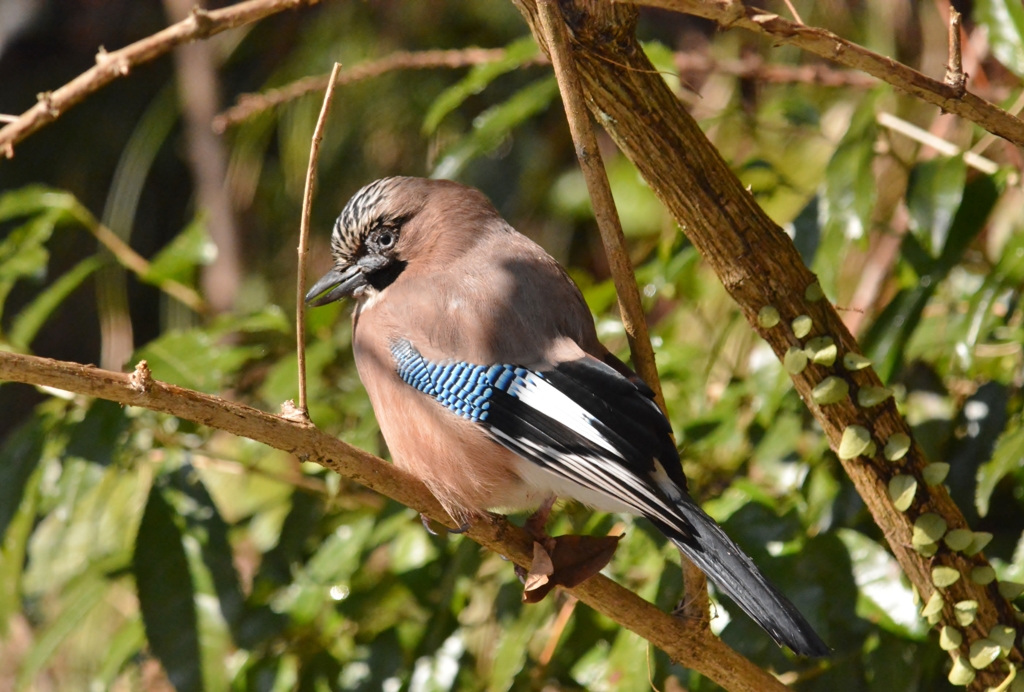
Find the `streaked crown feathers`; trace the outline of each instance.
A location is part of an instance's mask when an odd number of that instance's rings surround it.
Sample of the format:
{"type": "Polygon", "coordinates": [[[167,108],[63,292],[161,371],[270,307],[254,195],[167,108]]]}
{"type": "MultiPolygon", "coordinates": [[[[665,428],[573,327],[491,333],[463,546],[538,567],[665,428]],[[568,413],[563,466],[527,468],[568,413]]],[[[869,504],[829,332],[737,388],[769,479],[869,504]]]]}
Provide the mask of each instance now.
{"type": "Polygon", "coordinates": [[[401,177],[391,177],[380,179],[368,184],[355,193],[346,205],[337,219],[332,234],[331,247],[334,258],[348,260],[355,256],[359,251],[363,242],[371,230],[379,225],[387,223],[392,220],[388,212],[390,200],[407,178],[401,177]]]}

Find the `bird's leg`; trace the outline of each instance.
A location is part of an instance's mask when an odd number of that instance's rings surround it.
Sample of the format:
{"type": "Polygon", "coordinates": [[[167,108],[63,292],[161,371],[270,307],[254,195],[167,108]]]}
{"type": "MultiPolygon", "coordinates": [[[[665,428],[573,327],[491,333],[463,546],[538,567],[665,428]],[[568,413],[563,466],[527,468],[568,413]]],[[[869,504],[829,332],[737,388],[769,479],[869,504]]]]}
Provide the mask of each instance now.
{"type": "Polygon", "coordinates": [[[538,509],[527,518],[524,524],[524,529],[540,542],[545,542],[549,537],[546,531],[546,527],[551,511],[556,500],[556,495],[550,495],[538,508],[538,509]]]}

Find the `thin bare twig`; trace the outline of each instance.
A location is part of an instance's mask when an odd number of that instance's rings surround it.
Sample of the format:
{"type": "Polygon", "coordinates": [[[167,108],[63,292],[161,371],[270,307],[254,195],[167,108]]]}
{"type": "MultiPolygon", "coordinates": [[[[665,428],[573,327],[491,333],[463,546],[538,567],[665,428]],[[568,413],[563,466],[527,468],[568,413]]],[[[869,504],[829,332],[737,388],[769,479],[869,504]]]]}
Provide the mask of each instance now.
{"type": "Polygon", "coordinates": [[[315,182],[318,157],[327,117],[329,113],[338,74],[341,68],[340,63],[335,63],[331,72],[320,112],[312,138],[309,161],[307,169],[303,199],[298,250],[298,264],[296,310],[296,324],[299,398],[299,412],[308,419],[305,356],[305,327],[304,323],[306,283],[305,276],[311,208],[315,182]]]}
{"type": "MultiPolygon", "coordinates": [[[[110,251],[120,264],[137,275],[143,280],[147,280],[151,265],[147,260],[137,253],[115,233],[95,219],[84,207],[71,209],[75,218],[105,247],[110,251]]],[[[209,306],[196,291],[172,279],[153,282],[158,288],[200,314],[207,314],[210,310],[209,306]]]]}
{"type": "Polygon", "coordinates": [[[96,56],[96,65],[54,91],[41,93],[36,104],[0,130],[0,155],[12,158],[14,154],[14,145],[59,117],[72,107],[116,79],[128,75],[132,68],[150,61],[187,42],[206,38],[224,31],[257,21],[284,10],[317,4],[320,0],[247,0],[222,9],[210,11],[195,9],[188,18],[154,34],[113,52],[99,51],[96,56]]]}
{"type": "Polygon", "coordinates": [[[776,45],[790,44],[844,65],[870,74],[915,97],[938,106],[947,112],[958,115],[1019,146],[1024,146],[1024,122],[995,105],[968,91],[960,94],[953,87],[925,75],[890,58],[878,54],[840,37],[829,31],[792,22],[766,10],[747,6],[737,0],[629,0],[634,4],[655,6],[706,18],[715,21],[724,28],[740,27],[771,38],[776,45]]]}
{"type": "MultiPolygon", "coordinates": [[[[205,212],[206,229],[217,252],[212,261],[201,268],[199,286],[215,313],[225,313],[234,307],[242,284],[243,272],[239,226],[225,182],[228,158],[222,140],[210,130],[209,123],[219,109],[220,93],[215,46],[209,41],[197,41],[176,47],[173,53],[176,72],[177,91],[186,127],[185,138],[197,206],[205,212]]],[[[198,8],[197,0],[162,0],[170,21],[182,21],[198,8]]]]}
{"type": "Polygon", "coordinates": [[[681,73],[708,73],[712,72],[731,75],[764,83],[784,84],[799,83],[833,87],[871,88],[880,84],[877,79],[860,71],[834,69],[825,64],[790,65],[766,63],[762,57],[756,54],[751,54],[739,59],[727,60],[718,60],[705,53],[689,52],[677,52],[674,57],[675,68],[681,73]]]}
{"type": "MultiPolygon", "coordinates": [[[[339,74],[337,84],[342,86],[382,75],[391,71],[442,68],[452,69],[497,61],[505,57],[506,51],[502,49],[467,48],[459,50],[435,50],[414,52],[400,51],[379,59],[363,62],[345,70],[339,74]]],[[[265,111],[314,92],[323,91],[327,86],[329,77],[325,74],[303,78],[279,88],[260,93],[242,94],[236,99],[236,105],[218,115],[213,121],[213,127],[216,132],[222,132],[265,111]]]]}
{"type": "MultiPolygon", "coordinates": [[[[387,462],[316,429],[313,425],[289,420],[237,403],[154,380],[51,359],[0,352],[0,379],[65,390],[162,412],[253,440],[315,462],[430,517],[447,527],[453,522],[424,484],[387,462]]],[[[600,574],[567,591],[587,605],[659,647],[674,660],[735,692],[786,692],[782,684],[716,638],[698,641],[680,621],[600,574]]],[[[467,533],[470,539],[526,568],[531,564],[533,539],[524,530],[493,514],[471,525],[467,533]]]]}
{"type": "Polygon", "coordinates": [[[797,11],[792,1],[793,0],[784,0],[784,2],[790,11],[793,16],[794,20],[799,24],[803,25],[804,23],[801,17],[797,11]]]}
{"type": "Polygon", "coordinates": [[[996,173],[999,167],[997,163],[972,152],[972,151],[963,152],[954,144],[889,113],[881,112],[876,117],[878,123],[883,126],[928,146],[949,157],[963,156],[965,164],[989,175],[996,173]]]}
{"type": "Polygon", "coordinates": [[[577,155],[585,180],[619,300],[622,321],[628,338],[633,362],[638,374],[655,392],[659,407],[666,410],[640,295],[625,239],[595,135],[592,129],[562,18],[552,0],[541,0],[538,4],[556,76],[560,89],[577,155]]]}
{"type": "MultiPolygon", "coordinates": [[[[541,24],[564,104],[567,118],[619,299],[621,317],[629,342],[633,364],[638,374],[653,390],[659,407],[667,415],[667,411],[635,275],[607,176],[589,116],[566,27],[555,0],[539,0],[538,5],[541,24]]],[[[685,592],[684,597],[686,620],[702,636],[708,632],[709,608],[705,575],[681,553],[685,592]]]]}
{"type": "Polygon", "coordinates": [[[961,14],[950,6],[949,27],[949,60],[945,77],[943,82],[953,88],[955,94],[961,98],[966,91],[966,76],[963,69],[963,61],[961,45],[961,14]]]}

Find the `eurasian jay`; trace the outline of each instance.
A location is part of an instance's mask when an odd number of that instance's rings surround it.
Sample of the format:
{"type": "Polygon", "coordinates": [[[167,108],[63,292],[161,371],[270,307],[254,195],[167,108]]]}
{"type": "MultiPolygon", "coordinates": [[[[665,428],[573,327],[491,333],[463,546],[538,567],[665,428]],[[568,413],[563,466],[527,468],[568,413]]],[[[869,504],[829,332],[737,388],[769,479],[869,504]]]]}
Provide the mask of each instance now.
{"type": "Polygon", "coordinates": [[[534,508],[555,496],[575,499],[600,510],[645,516],[719,587],[778,642],[805,656],[826,656],[830,651],[801,614],[759,571],[753,562],[690,497],[669,423],[653,400],[652,391],[598,341],[593,318],[579,290],[559,264],[536,244],[511,228],[480,191],[449,181],[394,176],[368,184],[351,198],[334,225],[331,243],[334,266],[305,296],[311,307],[354,297],[353,348],[355,362],[394,462],[423,481],[457,522],[465,521],[488,510],[534,508]]]}

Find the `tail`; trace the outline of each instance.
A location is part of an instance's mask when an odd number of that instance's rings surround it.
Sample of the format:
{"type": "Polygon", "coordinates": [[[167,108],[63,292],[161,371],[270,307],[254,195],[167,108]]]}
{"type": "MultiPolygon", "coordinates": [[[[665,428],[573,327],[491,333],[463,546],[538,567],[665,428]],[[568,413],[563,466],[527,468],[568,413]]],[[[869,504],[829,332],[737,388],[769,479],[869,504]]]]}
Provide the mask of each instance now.
{"type": "Polygon", "coordinates": [[[785,645],[798,654],[811,657],[826,657],[832,652],[793,604],[772,585],[751,560],[693,500],[684,494],[674,505],[693,528],[693,536],[686,536],[654,519],[658,528],[727,595],[734,601],[780,645],[785,645]]]}

